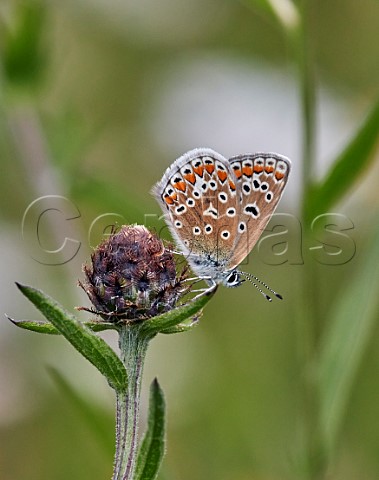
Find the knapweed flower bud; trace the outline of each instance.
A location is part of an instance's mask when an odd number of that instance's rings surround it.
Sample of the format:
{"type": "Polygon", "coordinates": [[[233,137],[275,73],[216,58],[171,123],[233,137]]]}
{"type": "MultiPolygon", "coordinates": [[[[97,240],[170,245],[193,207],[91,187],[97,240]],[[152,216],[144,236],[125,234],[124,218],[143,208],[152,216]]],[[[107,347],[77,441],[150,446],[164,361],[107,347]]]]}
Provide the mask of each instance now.
{"type": "Polygon", "coordinates": [[[109,322],[117,322],[125,320],[142,320],[170,310],[175,307],[178,299],[184,292],[182,281],[183,275],[177,276],[173,254],[167,249],[159,238],[143,226],[135,225],[131,226],[123,226],[119,232],[113,233],[97,247],[91,256],[92,265],[83,267],[86,279],[85,283],[80,285],[86,292],[96,310],[90,310],[109,322]]]}

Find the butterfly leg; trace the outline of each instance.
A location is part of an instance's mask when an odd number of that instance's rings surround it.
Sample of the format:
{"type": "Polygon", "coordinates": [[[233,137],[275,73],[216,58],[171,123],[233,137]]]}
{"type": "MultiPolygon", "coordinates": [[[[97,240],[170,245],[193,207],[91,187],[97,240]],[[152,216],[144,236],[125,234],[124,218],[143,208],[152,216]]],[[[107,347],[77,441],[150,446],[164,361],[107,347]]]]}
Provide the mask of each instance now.
{"type": "Polygon", "coordinates": [[[183,280],[186,281],[191,281],[194,283],[200,282],[201,281],[205,281],[208,285],[208,287],[206,288],[199,289],[195,290],[191,290],[191,292],[204,292],[210,289],[208,288],[216,285],[216,283],[211,276],[201,276],[197,277],[194,277],[187,279],[183,280]]]}
{"type": "Polygon", "coordinates": [[[207,295],[213,292],[217,289],[217,283],[210,277],[199,277],[199,280],[206,280],[208,284],[208,288],[193,290],[191,291],[195,293],[199,292],[196,296],[191,299],[195,300],[199,298],[204,295],[207,295]]]}
{"type": "Polygon", "coordinates": [[[192,278],[187,278],[182,281],[184,282],[198,282],[202,280],[204,280],[200,277],[190,277],[192,278]]]}

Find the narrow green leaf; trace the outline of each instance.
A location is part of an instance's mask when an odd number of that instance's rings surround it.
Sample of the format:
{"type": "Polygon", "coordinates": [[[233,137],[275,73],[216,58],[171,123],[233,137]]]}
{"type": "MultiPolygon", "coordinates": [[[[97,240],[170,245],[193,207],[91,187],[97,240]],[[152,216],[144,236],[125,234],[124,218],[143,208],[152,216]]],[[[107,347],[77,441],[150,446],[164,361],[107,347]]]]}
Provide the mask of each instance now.
{"type": "Polygon", "coordinates": [[[20,320],[22,321],[12,319],[11,317],[7,316],[8,320],[12,322],[16,326],[23,329],[39,333],[55,335],[59,335],[61,333],[51,323],[42,321],[28,321],[20,320]]]}
{"type": "Polygon", "coordinates": [[[138,454],[135,477],[135,480],[154,480],[158,473],[165,451],[165,402],[163,393],[156,378],[151,384],[150,391],[149,412],[147,430],[141,444],[138,454]]]}
{"type": "Polygon", "coordinates": [[[213,289],[191,300],[186,304],[161,315],[157,316],[145,321],[141,326],[141,332],[144,332],[150,335],[155,335],[156,333],[163,332],[168,329],[169,329],[194,316],[200,312],[213,296],[217,289],[217,285],[213,289]]]}
{"type": "MultiPolygon", "coordinates": [[[[15,320],[8,316],[7,315],[8,320],[20,328],[31,331],[39,333],[56,335],[60,335],[61,333],[56,327],[49,322],[37,321],[15,320]]],[[[84,322],[82,324],[94,332],[99,332],[107,330],[118,330],[118,326],[113,323],[107,323],[92,321],[84,322]]]]}
{"type": "Polygon", "coordinates": [[[86,358],[107,378],[109,385],[117,391],[124,390],[127,386],[127,374],[124,365],[116,354],[106,342],[94,334],[74,317],[63,309],[59,304],[39,290],[29,286],[21,285],[17,283],[19,289],[36,307],[85,358],[86,358]]]}
{"type": "Polygon", "coordinates": [[[106,453],[110,458],[113,458],[114,452],[114,433],[107,415],[93,404],[83,399],[74,389],[61,374],[61,373],[51,366],[48,370],[53,379],[63,396],[70,402],[70,406],[77,412],[78,416],[86,425],[97,441],[102,451],[106,453]]]}
{"type": "Polygon", "coordinates": [[[327,212],[332,208],[335,203],[341,199],[357,180],[359,176],[370,164],[374,160],[373,151],[379,140],[379,99],[372,110],[354,137],[333,163],[333,165],[325,180],[320,184],[312,189],[307,200],[307,204],[306,208],[308,219],[312,219],[318,214],[327,212]]]}
{"type": "Polygon", "coordinates": [[[331,319],[322,344],[319,361],[319,377],[321,409],[321,424],[330,453],[333,451],[356,373],[369,340],[373,327],[379,316],[379,229],[378,229],[371,244],[365,251],[365,258],[350,284],[337,301],[331,315],[331,319]]]}

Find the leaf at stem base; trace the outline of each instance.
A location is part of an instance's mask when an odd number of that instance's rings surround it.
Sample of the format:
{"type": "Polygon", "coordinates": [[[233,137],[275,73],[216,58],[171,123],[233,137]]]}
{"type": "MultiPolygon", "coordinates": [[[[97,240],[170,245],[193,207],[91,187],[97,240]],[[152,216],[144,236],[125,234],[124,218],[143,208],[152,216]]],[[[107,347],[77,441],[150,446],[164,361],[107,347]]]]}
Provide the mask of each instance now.
{"type": "Polygon", "coordinates": [[[165,402],[163,393],[156,378],[152,383],[150,389],[150,396],[148,422],[147,430],[141,444],[138,455],[135,477],[135,480],[154,480],[158,473],[165,451],[165,402]]]}

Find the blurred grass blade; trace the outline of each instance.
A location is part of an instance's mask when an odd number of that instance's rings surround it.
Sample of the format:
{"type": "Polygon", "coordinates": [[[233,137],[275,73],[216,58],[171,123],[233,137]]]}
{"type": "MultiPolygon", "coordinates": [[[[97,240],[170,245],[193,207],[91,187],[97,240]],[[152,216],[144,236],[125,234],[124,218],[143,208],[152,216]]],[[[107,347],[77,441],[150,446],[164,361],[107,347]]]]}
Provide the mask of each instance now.
{"type": "Polygon", "coordinates": [[[93,436],[97,441],[102,451],[106,453],[109,458],[113,458],[114,452],[114,435],[112,427],[112,423],[105,413],[89,402],[83,399],[73,388],[61,374],[61,373],[54,368],[50,367],[48,369],[61,394],[67,399],[80,418],[87,426],[89,431],[92,432],[93,436]]]}
{"type": "Polygon", "coordinates": [[[339,428],[341,424],[355,376],[371,334],[373,327],[379,316],[379,229],[378,227],[370,248],[365,250],[363,262],[349,285],[337,301],[331,315],[330,323],[323,340],[319,361],[319,372],[321,411],[321,424],[329,451],[331,454],[337,440],[339,428]]]}
{"type": "Polygon", "coordinates": [[[276,19],[285,30],[289,31],[295,28],[299,25],[300,21],[300,17],[299,13],[295,4],[292,0],[248,0],[243,3],[247,3],[253,8],[261,10],[272,17],[276,19]]]}
{"type": "Polygon", "coordinates": [[[141,444],[138,455],[136,469],[135,480],[154,480],[158,473],[159,469],[165,450],[165,402],[163,393],[156,378],[152,383],[150,389],[150,396],[148,422],[147,430],[141,444]]]}
{"type": "Polygon", "coordinates": [[[362,172],[367,169],[374,157],[372,154],[379,140],[379,98],[376,104],[354,137],[345,149],[333,163],[332,167],[326,178],[320,185],[316,185],[311,191],[307,200],[307,208],[306,208],[308,219],[312,219],[319,214],[327,212],[332,208],[335,203],[340,200],[357,179],[362,172]]]}
{"type": "Polygon", "coordinates": [[[86,358],[107,378],[109,385],[117,391],[124,390],[127,386],[127,374],[124,366],[119,358],[116,354],[106,342],[94,334],[52,299],[39,290],[29,286],[22,285],[16,284],[20,290],[36,307],[85,358],[86,358]]]}
{"type": "MultiPolygon", "coordinates": [[[[39,333],[55,335],[60,335],[61,333],[54,325],[49,322],[37,321],[15,320],[8,316],[7,317],[12,323],[20,328],[27,330],[32,331],[39,333]]],[[[113,329],[117,330],[117,326],[112,323],[105,323],[95,322],[88,321],[90,322],[83,322],[82,324],[94,332],[98,332],[113,329]]]]}
{"type": "Polygon", "coordinates": [[[160,332],[164,332],[181,323],[193,316],[198,315],[201,310],[209,301],[213,296],[217,289],[217,285],[213,289],[201,295],[194,299],[192,299],[187,303],[174,309],[145,321],[141,326],[141,331],[149,335],[154,335],[160,332]]]}

